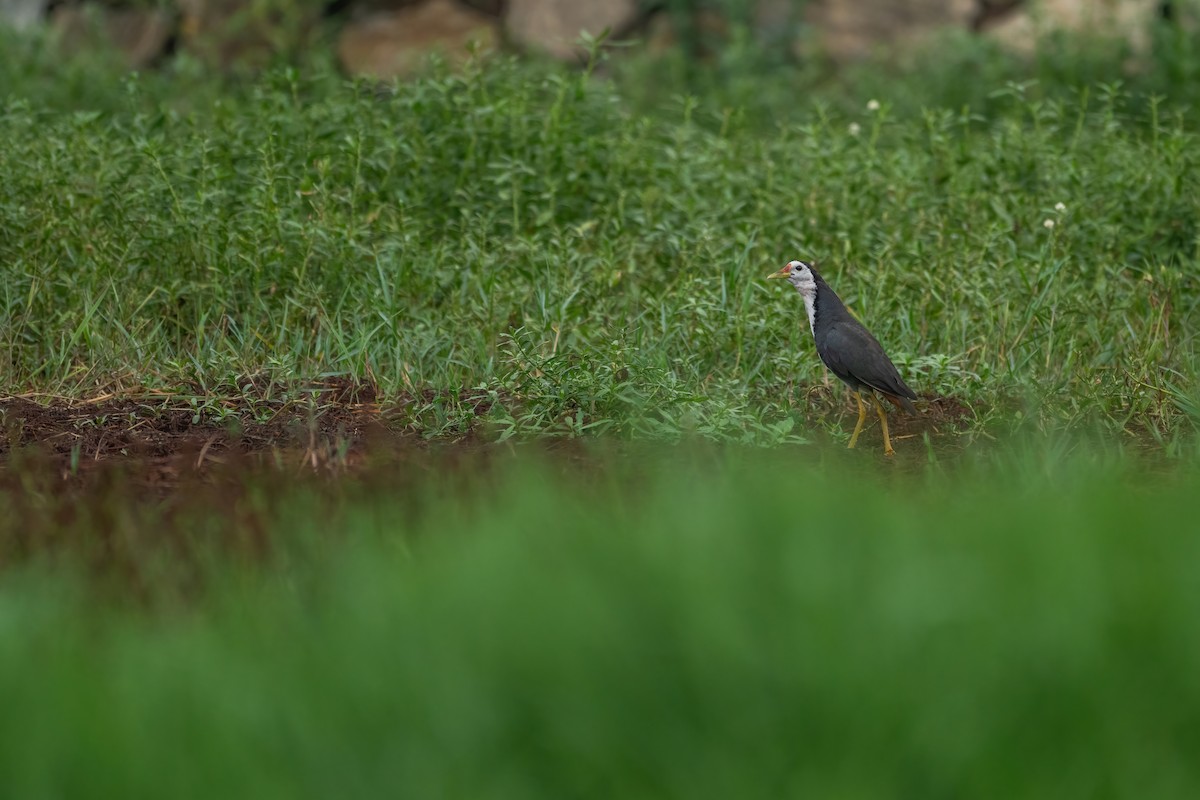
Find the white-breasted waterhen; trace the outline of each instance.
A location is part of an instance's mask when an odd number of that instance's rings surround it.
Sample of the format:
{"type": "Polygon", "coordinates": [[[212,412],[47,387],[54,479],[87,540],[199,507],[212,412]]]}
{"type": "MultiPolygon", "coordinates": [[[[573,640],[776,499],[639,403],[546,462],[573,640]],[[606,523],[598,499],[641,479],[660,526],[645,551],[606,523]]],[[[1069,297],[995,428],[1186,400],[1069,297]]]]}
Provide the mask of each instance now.
{"type": "Polygon", "coordinates": [[[863,389],[868,390],[874,403],[881,423],[885,455],[893,455],[885,411],[879,400],[878,394],[910,414],[917,413],[912,401],[918,397],[904,382],[877,339],[852,315],[838,296],[811,265],[795,259],[778,271],[769,275],[769,279],[786,278],[800,293],[804,301],[819,357],[834,375],[854,391],[858,404],[859,416],[848,446],[854,448],[866,417],[866,409],[861,396],[863,389]]]}

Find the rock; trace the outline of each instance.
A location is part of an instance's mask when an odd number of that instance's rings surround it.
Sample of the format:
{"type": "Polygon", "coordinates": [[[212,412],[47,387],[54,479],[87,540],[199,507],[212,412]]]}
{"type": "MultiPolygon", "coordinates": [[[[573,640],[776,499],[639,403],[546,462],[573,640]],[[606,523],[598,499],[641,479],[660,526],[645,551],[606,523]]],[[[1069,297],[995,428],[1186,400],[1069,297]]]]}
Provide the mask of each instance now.
{"type": "Polygon", "coordinates": [[[1028,54],[1033,51],[1040,36],[1058,30],[1124,38],[1138,54],[1144,52],[1149,48],[1148,38],[1149,26],[1154,18],[1161,13],[1162,0],[1030,0],[1020,6],[981,25],[981,32],[1015,51],[1028,54]]]}
{"type": "Polygon", "coordinates": [[[241,0],[176,0],[184,16],[181,31],[181,46],[210,67],[226,69],[236,66],[258,68],[265,66],[274,58],[294,56],[310,43],[314,36],[322,10],[319,4],[286,0],[256,0],[252,3],[241,0]]]}
{"type": "Polygon", "coordinates": [[[0,25],[5,25],[19,31],[29,29],[44,19],[49,5],[49,0],[0,0],[0,25]]]}
{"type": "Polygon", "coordinates": [[[544,52],[563,60],[576,60],[585,54],[575,43],[582,30],[597,36],[607,27],[619,36],[625,35],[641,20],[638,0],[508,0],[508,8],[505,20],[507,33],[512,40],[523,47],[544,52]]]}
{"type": "Polygon", "coordinates": [[[161,9],[112,8],[93,3],[87,3],[80,6],[61,6],[52,11],[51,24],[59,39],[60,46],[69,53],[85,49],[112,49],[121,54],[127,66],[133,69],[146,68],[167,52],[173,28],[173,21],[169,13],[161,9]]]}
{"type": "Polygon", "coordinates": [[[946,26],[967,29],[977,12],[976,0],[907,0],[901,3],[894,0],[810,0],[804,7],[804,20],[813,32],[824,54],[836,62],[853,61],[867,56],[877,49],[903,45],[946,26]]]}
{"type": "Polygon", "coordinates": [[[460,5],[452,0],[427,0],[389,12],[379,12],[348,23],[342,31],[337,42],[337,55],[343,69],[352,74],[367,75],[383,79],[408,76],[417,71],[431,52],[438,51],[451,63],[462,63],[468,56],[470,43],[475,42],[481,50],[491,50],[497,48],[498,38],[495,22],[488,16],[460,5]]]}

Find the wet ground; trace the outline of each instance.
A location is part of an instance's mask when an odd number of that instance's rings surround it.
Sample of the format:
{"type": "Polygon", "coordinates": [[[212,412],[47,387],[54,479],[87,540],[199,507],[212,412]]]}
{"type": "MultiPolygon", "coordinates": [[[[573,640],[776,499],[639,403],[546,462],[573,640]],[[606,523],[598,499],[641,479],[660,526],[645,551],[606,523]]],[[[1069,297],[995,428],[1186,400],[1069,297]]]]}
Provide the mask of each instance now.
{"type": "Polygon", "coordinates": [[[387,435],[387,414],[377,403],[374,389],[338,381],[305,387],[306,403],[287,399],[273,400],[263,395],[223,401],[200,408],[186,398],[152,393],[77,400],[31,395],[0,398],[0,415],[5,433],[0,443],[0,462],[7,462],[20,451],[33,451],[76,472],[107,463],[174,465],[192,464],[195,470],[227,460],[232,455],[246,455],[302,447],[314,452],[335,447],[345,450],[371,436],[387,435]]]}
{"type": "MultiPolygon", "coordinates": [[[[0,469],[32,461],[59,474],[65,483],[78,484],[105,467],[119,467],[124,474],[138,474],[144,487],[168,491],[180,482],[232,463],[346,474],[366,464],[366,455],[409,458],[436,449],[443,458],[448,448],[476,454],[488,449],[486,433],[471,429],[459,436],[431,442],[406,426],[411,398],[383,404],[372,386],[333,381],[304,387],[305,403],[259,395],[199,409],[183,397],[153,394],[74,400],[34,395],[0,397],[0,469]]],[[[967,427],[974,414],[963,404],[949,398],[926,398],[917,417],[889,414],[892,437],[897,448],[926,434],[949,445],[955,433],[967,427]]],[[[850,399],[816,386],[803,399],[815,416],[839,415],[845,427],[853,426],[856,411],[850,399]]],[[[880,447],[880,434],[875,416],[870,414],[859,447],[880,447]]]]}

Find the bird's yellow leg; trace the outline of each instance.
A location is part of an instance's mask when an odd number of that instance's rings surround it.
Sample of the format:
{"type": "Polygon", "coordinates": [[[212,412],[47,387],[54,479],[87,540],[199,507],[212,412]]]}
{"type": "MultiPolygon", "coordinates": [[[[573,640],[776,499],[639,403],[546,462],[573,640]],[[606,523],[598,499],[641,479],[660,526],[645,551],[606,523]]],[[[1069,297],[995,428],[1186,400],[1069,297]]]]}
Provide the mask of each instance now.
{"type": "Polygon", "coordinates": [[[862,401],[860,392],[856,391],[855,394],[857,400],[859,412],[859,417],[847,449],[853,449],[863,426],[866,416],[866,408],[862,401]]]}
{"type": "Polygon", "coordinates": [[[894,454],[894,450],[890,442],[888,427],[885,410],[877,396],[872,392],[872,397],[881,423],[882,429],[885,456],[890,456],[894,454]]]}

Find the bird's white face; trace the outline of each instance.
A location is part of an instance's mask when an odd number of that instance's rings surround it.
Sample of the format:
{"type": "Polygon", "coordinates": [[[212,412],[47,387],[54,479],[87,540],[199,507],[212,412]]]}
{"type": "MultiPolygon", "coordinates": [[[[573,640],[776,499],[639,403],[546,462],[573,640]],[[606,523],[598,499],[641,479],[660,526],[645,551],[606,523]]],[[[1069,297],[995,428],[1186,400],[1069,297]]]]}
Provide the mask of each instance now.
{"type": "Polygon", "coordinates": [[[786,278],[797,290],[802,296],[810,324],[810,328],[815,334],[816,300],[817,289],[816,280],[808,264],[798,260],[792,260],[778,271],[769,275],[768,279],[786,278]]]}
{"type": "Polygon", "coordinates": [[[768,279],[786,278],[799,292],[807,301],[816,297],[816,282],[809,265],[802,261],[793,260],[777,272],[770,275],[768,279]]]}

